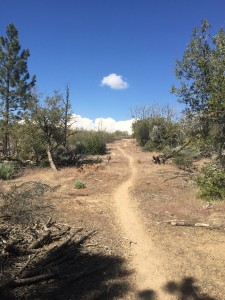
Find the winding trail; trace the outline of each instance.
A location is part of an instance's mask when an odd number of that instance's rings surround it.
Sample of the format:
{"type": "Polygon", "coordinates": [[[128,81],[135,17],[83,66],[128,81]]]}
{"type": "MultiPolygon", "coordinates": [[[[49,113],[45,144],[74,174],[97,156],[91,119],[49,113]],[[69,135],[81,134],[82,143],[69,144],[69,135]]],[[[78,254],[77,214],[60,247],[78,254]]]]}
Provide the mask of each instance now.
{"type": "Polygon", "coordinates": [[[135,276],[136,292],[135,299],[159,299],[163,300],[170,299],[174,299],[171,295],[170,297],[163,292],[162,287],[168,280],[163,269],[163,261],[158,249],[154,245],[151,239],[151,233],[146,231],[145,226],[141,217],[138,212],[137,204],[130,194],[129,191],[137,177],[137,170],[135,167],[134,158],[127,153],[126,143],[123,148],[123,149],[119,147],[118,149],[124,157],[128,159],[130,174],[129,178],[117,188],[113,195],[114,212],[119,224],[124,237],[131,241],[130,246],[130,264],[135,276]]]}

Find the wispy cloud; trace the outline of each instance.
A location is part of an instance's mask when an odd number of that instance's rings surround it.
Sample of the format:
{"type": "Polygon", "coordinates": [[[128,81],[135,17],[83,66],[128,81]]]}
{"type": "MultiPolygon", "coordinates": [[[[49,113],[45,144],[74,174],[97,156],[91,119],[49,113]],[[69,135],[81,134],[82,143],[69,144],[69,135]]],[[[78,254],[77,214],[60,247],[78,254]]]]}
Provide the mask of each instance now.
{"type": "Polygon", "coordinates": [[[123,131],[127,131],[130,135],[132,132],[132,123],[135,121],[131,119],[123,121],[117,121],[111,118],[98,118],[94,120],[87,118],[74,114],[72,118],[73,126],[73,128],[87,130],[95,130],[93,131],[103,130],[109,132],[114,132],[117,130],[123,131]]]}
{"type": "Polygon", "coordinates": [[[128,88],[128,84],[123,78],[121,75],[118,75],[114,73],[112,73],[102,79],[101,82],[101,86],[107,86],[111,88],[112,89],[126,89],[128,88]]]}

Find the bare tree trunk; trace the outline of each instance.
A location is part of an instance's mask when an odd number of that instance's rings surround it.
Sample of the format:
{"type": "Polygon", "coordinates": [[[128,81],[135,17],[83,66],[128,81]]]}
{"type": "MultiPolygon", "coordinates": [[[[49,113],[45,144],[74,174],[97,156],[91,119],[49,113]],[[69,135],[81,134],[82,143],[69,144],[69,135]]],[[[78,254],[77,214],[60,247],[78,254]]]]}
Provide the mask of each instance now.
{"type": "Polygon", "coordinates": [[[66,147],[67,145],[68,131],[69,119],[70,119],[69,115],[69,111],[71,107],[70,101],[69,97],[70,99],[70,87],[68,83],[67,82],[66,89],[66,98],[67,99],[63,100],[65,106],[64,107],[65,112],[64,119],[64,139],[63,146],[66,147]]]}
{"type": "Polygon", "coordinates": [[[57,169],[52,157],[52,155],[50,149],[50,145],[47,145],[47,152],[48,158],[50,165],[53,170],[57,171],[57,169]]]}
{"type": "Polygon", "coordinates": [[[9,79],[7,82],[7,88],[5,102],[4,122],[3,124],[4,128],[3,141],[3,155],[5,156],[9,155],[8,151],[9,137],[8,131],[9,123],[9,79]]]}

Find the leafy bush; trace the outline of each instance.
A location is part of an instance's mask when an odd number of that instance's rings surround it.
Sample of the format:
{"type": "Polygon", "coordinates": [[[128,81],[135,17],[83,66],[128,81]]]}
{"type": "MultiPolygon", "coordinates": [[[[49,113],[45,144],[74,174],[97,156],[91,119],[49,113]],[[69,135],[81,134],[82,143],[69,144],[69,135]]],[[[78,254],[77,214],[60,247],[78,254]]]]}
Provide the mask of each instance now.
{"type": "Polygon", "coordinates": [[[165,156],[167,156],[174,152],[178,151],[180,152],[176,153],[172,159],[172,160],[179,168],[184,170],[193,166],[193,162],[201,157],[201,155],[202,155],[197,146],[191,144],[179,151],[180,147],[172,148],[168,146],[163,149],[163,151],[162,151],[165,156]]]}
{"type": "Polygon", "coordinates": [[[185,170],[186,169],[192,167],[194,160],[198,159],[200,154],[195,149],[189,148],[185,148],[187,149],[184,149],[180,152],[172,159],[175,164],[180,168],[185,170]]]}
{"type": "Polygon", "coordinates": [[[106,153],[106,144],[102,135],[101,134],[101,133],[96,132],[92,132],[87,138],[84,144],[85,146],[86,153],[90,155],[102,155],[106,153]]]}
{"type": "Polygon", "coordinates": [[[146,151],[160,151],[167,146],[172,147],[176,147],[180,145],[184,142],[184,134],[182,129],[179,123],[173,122],[170,119],[160,116],[154,117],[135,121],[132,126],[133,132],[136,139],[139,145],[146,151]]]}
{"type": "Polygon", "coordinates": [[[4,164],[0,163],[0,179],[6,180],[11,178],[13,176],[14,172],[14,167],[10,164],[4,164]]]}
{"type": "Polygon", "coordinates": [[[148,152],[155,151],[160,151],[162,150],[164,145],[163,143],[158,143],[154,141],[150,140],[143,146],[143,150],[146,151],[150,151],[148,152]]]}
{"type": "Polygon", "coordinates": [[[150,137],[150,124],[149,126],[150,121],[149,119],[146,119],[142,120],[138,120],[132,124],[132,128],[133,130],[134,136],[136,139],[138,143],[141,147],[145,146],[148,141],[150,137]]]}
{"type": "Polygon", "coordinates": [[[79,180],[78,179],[75,183],[75,188],[78,189],[83,189],[87,186],[86,185],[83,181],[79,180]]]}
{"type": "Polygon", "coordinates": [[[80,152],[84,155],[101,155],[106,153],[107,152],[106,145],[106,136],[104,132],[84,131],[79,131],[74,137],[74,143],[75,145],[79,145],[80,152]]]}
{"type": "Polygon", "coordinates": [[[193,162],[193,158],[189,156],[184,153],[180,153],[176,155],[173,159],[173,161],[179,168],[184,170],[191,167],[193,162]]]}
{"type": "Polygon", "coordinates": [[[210,199],[223,199],[225,196],[225,173],[223,169],[219,168],[216,167],[209,164],[209,165],[202,167],[199,175],[193,178],[195,182],[196,182],[199,189],[199,195],[201,198],[210,199]]]}

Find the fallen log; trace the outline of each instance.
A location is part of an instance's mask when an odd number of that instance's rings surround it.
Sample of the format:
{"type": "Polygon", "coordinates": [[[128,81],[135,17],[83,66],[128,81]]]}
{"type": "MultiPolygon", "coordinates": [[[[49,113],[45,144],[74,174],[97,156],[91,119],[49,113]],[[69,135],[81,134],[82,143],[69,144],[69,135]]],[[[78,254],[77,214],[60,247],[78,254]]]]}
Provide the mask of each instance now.
{"type": "Polygon", "coordinates": [[[168,220],[170,221],[165,221],[163,222],[171,225],[174,226],[178,226],[195,227],[201,227],[211,229],[225,229],[223,225],[222,224],[218,225],[211,225],[207,223],[198,223],[190,222],[182,220],[168,220]]]}
{"type": "Polygon", "coordinates": [[[166,155],[164,159],[165,161],[168,160],[168,159],[173,157],[180,152],[187,146],[191,143],[191,140],[190,140],[187,142],[178,149],[173,151],[169,154],[167,156],[166,155]]]}

